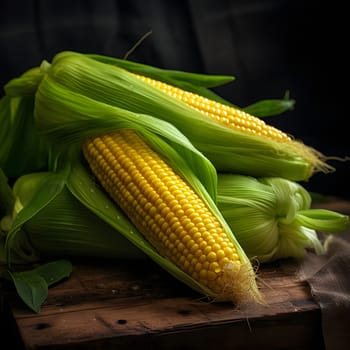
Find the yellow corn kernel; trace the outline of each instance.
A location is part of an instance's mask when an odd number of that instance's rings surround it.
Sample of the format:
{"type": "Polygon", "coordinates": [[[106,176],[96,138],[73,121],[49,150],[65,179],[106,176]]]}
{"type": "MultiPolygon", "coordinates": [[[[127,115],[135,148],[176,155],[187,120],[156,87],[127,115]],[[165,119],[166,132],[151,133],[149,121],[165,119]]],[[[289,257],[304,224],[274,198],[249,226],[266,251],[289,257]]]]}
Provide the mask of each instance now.
{"type": "Polygon", "coordinates": [[[185,272],[218,295],[223,299],[235,301],[245,293],[248,281],[243,278],[236,278],[240,273],[242,265],[234,243],[228,237],[223,226],[200,197],[185,180],[178,175],[158,154],[151,149],[137,133],[129,129],[120,130],[88,139],[83,146],[83,153],[93,172],[110,196],[115,200],[138,229],[162,256],[166,257],[185,272]]]}
{"type": "Polygon", "coordinates": [[[291,139],[287,134],[272,126],[267,124],[262,120],[243,111],[238,109],[209,99],[200,95],[193,93],[151,78],[135,74],[136,77],[149,84],[159,89],[178,100],[183,102],[215,121],[236,130],[254,135],[258,135],[278,141],[290,141],[291,139]]]}

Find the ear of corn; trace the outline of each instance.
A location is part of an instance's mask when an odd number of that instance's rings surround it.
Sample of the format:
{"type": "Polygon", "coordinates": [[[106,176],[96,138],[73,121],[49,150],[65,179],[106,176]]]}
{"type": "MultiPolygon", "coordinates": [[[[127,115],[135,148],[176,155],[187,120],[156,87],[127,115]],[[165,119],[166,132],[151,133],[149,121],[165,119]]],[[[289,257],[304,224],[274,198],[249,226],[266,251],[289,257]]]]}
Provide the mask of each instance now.
{"type": "Polygon", "coordinates": [[[348,228],[349,222],[349,216],[329,210],[311,208],[311,198],[307,190],[297,183],[281,178],[262,178],[258,179],[246,176],[231,174],[218,174],[218,206],[245,251],[250,258],[257,258],[261,263],[289,257],[300,258],[304,256],[307,249],[312,249],[318,254],[324,253],[324,248],[316,230],[326,233],[344,232],[348,228]]]}
{"type": "MultiPolygon", "coordinates": [[[[334,169],[325,163],[325,159],[322,154],[287,135],[265,125],[262,121],[235,108],[236,120],[240,120],[239,128],[232,128],[215,120],[218,111],[222,110],[224,115],[226,109],[230,107],[204,102],[215,112],[213,118],[206,116],[201,105],[198,110],[180,100],[177,95],[172,96],[158,87],[142,80],[132,73],[113,65],[102,63],[83,55],[69,52],[59,53],[54,59],[50,67],[45,69],[46,73],[43,80],[50,80],[70,91],[74,92],[100,102],[115,106],[128,111],[150,115],[173,124],[212,162],[219,171],[232,172],[256,176],[278,176],[294,180],[306,180],[316,171],[328,171],[334,169]],[[277,133],[277,138],[257,136],[256,131],[266,127],[267,135],[277,133]]],[[[195,98],[204,99],[196,94],[195,98]]]]}
{"type": "Polygon", "coordinates": [[[254,301],[259,294],[254,286],[254,273],[250,264],[231,233],[212,212],[209,207],[191,187],[191,186],[172,170],[133,130],[122,129],[111,133],[94,137],[86,142],[83,147],[84,154],[93,172],[110,195],[120,206],[139,230],[161,255],[168,259],[190,276],[211,291],[219,300],[229,300],[239,302],[243,300],[254,301]]]}
{"type": "Polygon", "coordinates": [[[110,197],[106,196],[106,192],[100,189],[98,185],[91,175],[80,162],[75,162],[71,169],[71,175],[68,184],[70,190],[79,201],[93,212],[99,217],[123,234],[131,242],[159,265],[175,277],[192,288],[207,296],[213,296],[210,290],[191,277],[165,257],[158,253],[155,249],[143,235],[139,233],[136,227],[131,224],[129,220],[125,217],[125,213],[120,209],[110,197]]]}

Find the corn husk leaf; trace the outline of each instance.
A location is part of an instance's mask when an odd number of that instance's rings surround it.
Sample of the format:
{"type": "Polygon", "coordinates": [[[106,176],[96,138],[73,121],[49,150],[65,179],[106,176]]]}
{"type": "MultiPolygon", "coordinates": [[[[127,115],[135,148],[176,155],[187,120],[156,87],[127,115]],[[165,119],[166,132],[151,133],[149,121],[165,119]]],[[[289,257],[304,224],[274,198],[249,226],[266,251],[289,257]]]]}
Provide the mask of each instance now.
{"type": "Polygon", "coordinates": [[[66,185],[66,178],[49,172],[41,173],[37,172],[20,176],[11,189],[5,176],[0,176],[0,202],[4,202],[8,199],[5,213],[0,222],[1,231],[0,242],[0,262],[4,265],[0,277],[5,278],[13,282],[19,296],[33,311],[38,313],[47,296],[49,287],[70,275],[72,268],[71,263],[67,260],[61,258],[70,258],[76,256],[112,258],[145,259],[145,255],[116,230],[95,215],[78,201],[69,191],[66,185]],[[49,188],[49,195],[45,195],[49,188]],[[56,258],[60,260],[51,261],[56,258]]]}
{"type": "Polygon", "coordinates": [[[44,169],[47,164],[47,159],[49,156],[49,150],[45,141],[39,135],[33,123],[34,96],[13,97],[5,96],[0,101],[0,139],[1,143],[0,154],[0,166],[8,177],[17,177],[24,173],[44,169]]]}
{"type": "Polygon", "coordinates": [[[268,99],[257,102],[243,108],[244,111],[252,115],[259,117],[268,117],[282,114],[286,111],[294,109],[295,103],[296,102],[294,99],[290,99],[288,91],[282,99],[268,99]]]}
{"type": "Polygon", "coordinates": [[[255,258],[262,262],[267,262],[289,257],[300,258],[304,256],[307,249],[311,249],[317,254],[322,254],[326,251],[316,230],[326,233],[344,232],[349,224],[349,217],[338,212],[322,209],[311,209],[311,196],[300,184],[281,178],[256,178],[239,175],[227,174],[218,174],[218,206],[245,251],[250,258],[255,258]]]}
{"type": "Polygon", "coordinates": [[[37,88],[40,83],[43,76],[43,70],[39,67],[34,67],[24,72],[21,76],[12,79],[6,84],[5,84],[4,88],[6,95],[10,97],[32,97],[35,95],[37,88]]]}
{"type": "Polygon", "coordinates": [[[20,76],[9,81],[4,88],[6,94],[0,100],[0,140],[1,144],[0,153],[0,166],[7,176],[15,178],[25,173],[42,170],[47,168],[47,163],[50,156],[50,150],[46,141],[40,136],[35,127],[33,120],[34,103],[36,90],[43,76],[43,73],[39,66],[27,71],[20,76]]]}

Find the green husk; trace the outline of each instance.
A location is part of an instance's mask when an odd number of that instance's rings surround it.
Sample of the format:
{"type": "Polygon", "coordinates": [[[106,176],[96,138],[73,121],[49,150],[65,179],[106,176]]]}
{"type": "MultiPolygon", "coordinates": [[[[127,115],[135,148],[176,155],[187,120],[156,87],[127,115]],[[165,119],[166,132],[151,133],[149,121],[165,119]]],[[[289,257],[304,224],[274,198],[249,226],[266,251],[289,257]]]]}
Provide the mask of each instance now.
{"type": "MultiPolygon", "coordinates": [[[[40,111],[40,105],[43,101],[40,91],[52,90],[54,85],[64,88],[67,93],[81,95],[96,101],[117,107],[121,110],[133,112],[145,119],[146,115],[170,122],[188,138],[194,146],[212,162],[218,171],[231,172],[255,176],[278,176],[294,180],[307,180],[316,171],[329,171],[334,169],[325,163],[325,157],[317,151],[298,141],[283,143],[256,136],[247,135],[218,124],[183,103],[142,81],[125,69],[118,67],[119,62],[112,59],[106,59],[107,64],[82,54],[71,52],[61,52],[54,57],[50,67],[46,61],[43,68],[45,74],[40,84],[36,102],[36,124],[40,131],[54,138],[63,140],[71,130],[71,125],[65,129],[58,118],[47,118],[40,111]]],[[[177,75],[177,85],[181,87],[184,83],[180,80],[181,72],[177,75]]]]}
{"type": "Polygon", "coordinates": [[[38,86],[40,83],[43,76],[43,72],[41,67],[35,67],[26,71],[20,76],[16,78],[11,79],[5,86],[5,91],[7,96],[12,97],[32,97],[34,96],[38,86]]]}
{"type": "Polygon", "coordinates": [[[6,261],[10,264],[24,264],[38,262],[47,259],[78,256],[113,258],[144,258],[145,255],[116,230],[99,218],[78,201],[69,190],[64,178],[58,178],[55,174],[48,172],[24,174],[14,184],[12,193],[15,200],[11,213],[3,217],[0,223],[3,234],[7,235],[7,256],[6,261]],[[56,189],[47,196],[43,195],[50,187],[56,189]]]}
{"type": "Polygon", "coordinates": [[[50,157],[50,149],[47,142],[40,136],[34,124],[33,117],[36,90],[43,76],[43,73],[40,67],[35,67],[25,72],[20,76],[9,81],[5,86],[5,95],[0,100],[0,140],[1,144],[0,153],[0,167],[5,172],[8,177],[15,178],[29,172],[47,169],[47,164],[50,157]]]}
{"type": "Polygon", "coordinates": [[[331,210],[311,208],[311,197],[305,188],[295,182],[280,178],[260,178],[231,174],[218,174],[218,206],[244,250],[251,259],[256,259],[261,262],[267,262],[289,257],[302,258],[305,254],[307,249],[311,249],[317,254],[323,254],[325,249],[319,236],[317,230],[327,234],[331,233],[344,232],[349,224],[349,217],[331,210]]]}
{"type": "Polygon", "coordinates": [[[25,173],[44,169],[47,164],[47,160],[50,154],[50,151],[46,142],[39,134],[36,129],[33,122],[34,96],[11,97],[6,95],[0,99],[0,139],[1,143],[0,152],[0,166],[7,176],[15,178],[25,173]]]}

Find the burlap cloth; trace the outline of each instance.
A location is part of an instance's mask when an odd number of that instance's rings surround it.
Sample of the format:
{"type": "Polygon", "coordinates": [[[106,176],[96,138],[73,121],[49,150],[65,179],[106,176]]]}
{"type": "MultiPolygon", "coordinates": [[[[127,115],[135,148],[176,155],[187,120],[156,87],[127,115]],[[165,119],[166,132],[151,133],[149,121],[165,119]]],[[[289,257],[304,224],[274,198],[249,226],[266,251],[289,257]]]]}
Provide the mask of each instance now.
{"type": "MultiPolygon", "coordinates": [[[[350,229],[347,232],[327,237],[325,243],[328,252],[325,255],[319,256],[310,253],[305,258],[301,264],[298,273],[300,278],[308,283],[315,301],[319,304],[321,310],[323,335],[326,350],[350,350],[350,229]]],[[[339,210],[346,214],[350,215],[350,203],[345,207],[337,207],[336,210],[339,210]]]]}

